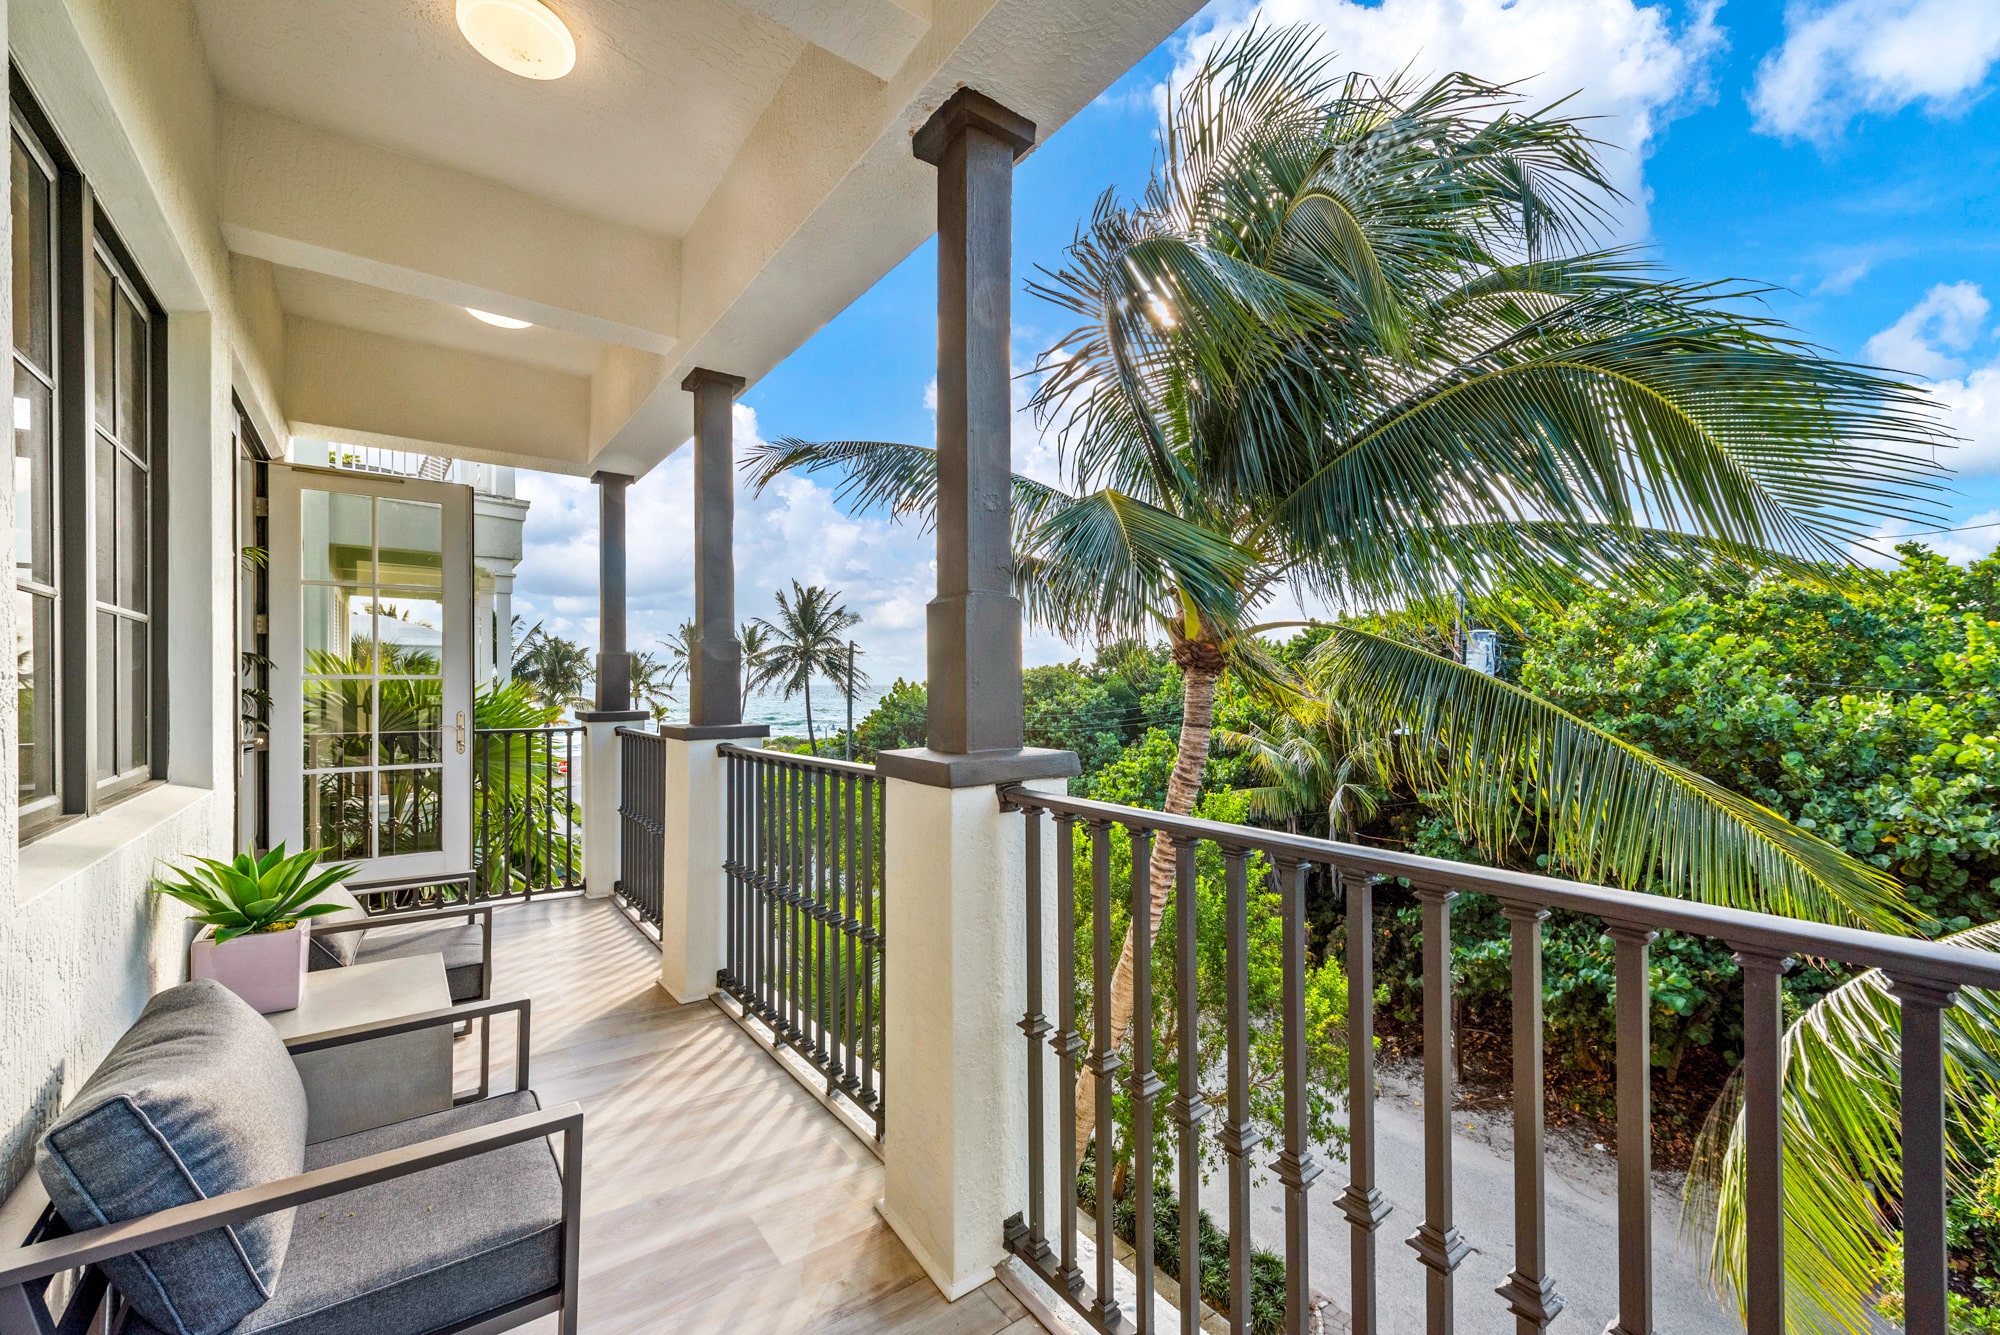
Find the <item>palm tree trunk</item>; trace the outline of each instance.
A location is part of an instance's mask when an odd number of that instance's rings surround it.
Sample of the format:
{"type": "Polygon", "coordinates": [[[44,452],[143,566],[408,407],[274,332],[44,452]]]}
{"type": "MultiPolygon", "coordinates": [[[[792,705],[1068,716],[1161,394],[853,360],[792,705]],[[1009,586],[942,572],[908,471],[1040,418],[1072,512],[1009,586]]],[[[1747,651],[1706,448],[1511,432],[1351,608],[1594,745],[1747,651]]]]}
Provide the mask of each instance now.
{"type": "MultiPolygon", "coordinates": [[[[1186,655],[1195,661],[1182,663],[1184,696],[1183,717],[1174,766],[1168,778],[1164,807],[1165,814],[1190,816],[1200,792],[1201,778],[1210,749],[1215,691],[1222,668],[1221,656],[1210,645],[1187,646],[1209,652],[1186,655]]],[[[1110,987],[1110,1047],[1121,1047],[1130,1028],[1134,998],[1134,938],[1129,924],[1110,987]]],[[[1150,928],[1155,935],[1172,890],[1178,860],[1171,840],[1155,839],[1149,864],[1150,928]]],[[[1077,1083],[1074,1113],[1078,1164],[1094,1133],[1096,1113],[1095,1080],[1083,1079],[1077,1083]]]]}
{"type": "Polygon", "coordinates": [[[817,758],[816,734],[814,728],[809,677],[804,687],[805,708],[809,739],[809,746],[813,756],[817,758]]]}

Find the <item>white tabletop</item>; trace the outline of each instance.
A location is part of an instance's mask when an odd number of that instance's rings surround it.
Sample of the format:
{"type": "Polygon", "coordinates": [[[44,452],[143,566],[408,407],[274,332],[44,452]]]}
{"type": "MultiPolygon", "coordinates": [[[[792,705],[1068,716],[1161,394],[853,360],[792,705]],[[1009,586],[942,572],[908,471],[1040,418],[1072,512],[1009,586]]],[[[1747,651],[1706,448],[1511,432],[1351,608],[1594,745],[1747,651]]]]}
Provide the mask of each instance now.
{"type": "Polygon", "coordinates": [[[309,1037],[370,1023],[393,1020],[452,1006],[442,954],[427,954],[358,964],[306,973],[298,1008],[266,1015],[281,1039],[309,1037]]]}

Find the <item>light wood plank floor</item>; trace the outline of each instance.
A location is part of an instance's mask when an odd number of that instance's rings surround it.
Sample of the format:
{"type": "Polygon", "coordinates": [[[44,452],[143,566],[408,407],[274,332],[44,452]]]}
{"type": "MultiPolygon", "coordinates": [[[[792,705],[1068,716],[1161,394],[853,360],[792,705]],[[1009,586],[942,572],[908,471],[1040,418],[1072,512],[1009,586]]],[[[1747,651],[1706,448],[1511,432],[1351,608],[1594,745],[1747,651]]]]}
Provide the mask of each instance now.
{"type": "MultiPolygon", "coordinates": [[[[575,1099],[586,1109],[581,1316],[589,1335],[820,1332],[925,1335],[1029,1335],[1042,1329],[997,1281],[949,1305],[873,1208],[884,1187],[880,1162],[712,1003],[679,1006],[657,984],[658,951],[609,903],[564,899],[501,909],[495,913],[495,996],[528,995],[533,999],[532,1079],[545,1107],[575,1099]]],[[[495,1025],[495,1079],[502,1088],[512,1076],[510,1026],[495,1025]]],[[[458,1042],[461,1088],[471,1084],[476,1038],[458,1042]]],[[[551,1319],[527,1328],[541,1335],[556,1329],[551,1319]]]]}

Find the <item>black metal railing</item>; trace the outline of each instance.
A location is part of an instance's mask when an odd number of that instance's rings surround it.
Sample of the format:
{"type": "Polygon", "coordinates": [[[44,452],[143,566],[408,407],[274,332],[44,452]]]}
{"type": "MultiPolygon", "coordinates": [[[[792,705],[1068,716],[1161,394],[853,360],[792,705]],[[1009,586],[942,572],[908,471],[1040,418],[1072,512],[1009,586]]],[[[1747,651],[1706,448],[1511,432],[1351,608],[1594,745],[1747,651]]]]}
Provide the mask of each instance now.
{"type": "Polygon", "coordinates": [[[725,865],[727,884],[725,963],[717,983],[824,1076],[828,1095],[842,1094],[872,1120],[878,1140],[884,1127],[882,783],[872,766],[725,745],[728,799],[725,865]]]}
{"type": "Polygon", "coordinates": [[[665,854],[665,741],[657,732],[621,727],[617,729],[620,771],[620,872],[613,895],[656,936],[661,927],[665,854]]]}
{"type": "Polygon", "coordinates": [[[479,901],[578,891],[583,886],[582,819],[577,797],[578,772],[583,760],[583,727],[573,725],[532,728],[476,729],[473,733],[473,786],[474,898],[479,901]]]}
{"type": "MultiPolygon", "coordinates": [[[[1615,945],[1618,1332],[1653,1331],[1649,944],[1662,929],[1717,939],[1733,950],[1744,975],[1743,1097],[1748,1331],[1777,1335],[1785,1332],[1781,977],[1796,958],[1882,969],[1900,1003],[1905,1329],[1935,1335],[1947,1332],[1945,1097],[1941,1019],[1961,987],[2000,988],[2000,957],[1935,943],[1053,795],[1016,787],[1002,790],[1003,808],[1025,814],[1027,1195],[1024,1211],[1005,1222],[1007,1243],[1100,1331],[1155,1330],[1154,1137],[1139,1133],[1129,1148],[1137,1302],[1130,1318],[1116,1300],[1111,1173],[1101,1174],[1094,1197],[1095,1275],[1078,1265],[1080,1139],[1071,1112],[1080,1078],[1095,1081],[1095,1120],[1081,1138],[1114,1143],[1113,1094],[1123,1093],[1133,1127],[1150,1129],[1163,1106],[1183,1210],[1177,1255],[1182,1335],[1199,1329],[1204,1286],[1193,1209],[1200,1196],[1204,1137],[1222,1153],[1230,1260],[1224,1310],[1232,1332],[1250,1331],[1251,1177],[1266,1166],[1283,1186],[1284,1331],[1297,1335],[1313,1328],[1308,1220],[1317,1201],[1351,1225],[1349,1318],[1354,1335],[1379,1335],[1377,1236],[1392,1209],[1376,1180],[1374,910],[1378,886],[1407,884],[1422,907],[1423,1214],[1395,1262],[1425,1267],[1427,1327],[1435,1335],[1454,1330],[1454,1276],[1475,1248],[1453,1220],[1451,905],[1462,891],[1493,896],[1511,923],[1514,1207],[1512,1270],[1499,1279],[1498,1300],[1522,1335],[1545,1331],[1561,1307],[1545,1248],[1542,930],[1551,909],[1598,919],[1615,945]],[[1328,1200],[1309,1131],[1306,1080],[1308,875],[1345,912],[1347,1184],[1328,1200]],[[1280,1116],[1267,1163],[1252,1099],[1250,1019],[1251,880],[1259,872],[1276,884],[1259,898],[1280,918],[1280,1116]],[[1156,1070],[1149,863],[1156,839],[1172,850],[1166,904],[1175,922],[1161,979],[1172,979],[1173,1074],[1198,1073],[1175,1089],[1156,1070]],[[1197,858],[1220,856],[1225,1022],[1205,1028],[1198,1013],[1197,858]],[[1111,1039],[1114,897],[1122,898],[1135,931],[1130,1040],[1111,1039]],[[1087,1003],[1078,994],[1076,876],[1088,876],[1091,962],[1087,1003]],[[1129,844],[1130,888],[1112,886],[1113,843],[1129,844]],[[1042,882],[1048,817],[1055,828],[1053,897],[1042,882]],[[1212,1104],[1199,1088],[1206,1077],[1223,1083],[1212,1104]],[[1045,1118],[1058,1127],[1052,1175],[1045,1118]],[[1051,1062],[1057,1106],[1049,1108],[1051,1062]]],[[[1488,1259],[1504,1250],[1496,1238],[1477,1250],[1488,1259]]]]}

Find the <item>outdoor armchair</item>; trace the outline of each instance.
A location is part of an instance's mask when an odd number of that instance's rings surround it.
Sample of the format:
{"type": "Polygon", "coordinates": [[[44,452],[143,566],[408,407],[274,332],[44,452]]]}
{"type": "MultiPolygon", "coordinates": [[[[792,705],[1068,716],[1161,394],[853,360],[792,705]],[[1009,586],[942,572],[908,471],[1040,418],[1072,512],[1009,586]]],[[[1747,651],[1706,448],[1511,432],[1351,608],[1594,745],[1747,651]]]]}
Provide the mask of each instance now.
{"type": "Polygon", "coordinates": [[[492,985],[492,904],[442,903],[403,908],[366,908],[364,901],[390,899],[413,890],[456,886],[469,899],[474,874],[466,872],[408,880],[355,883],[333,889],[324,898],[343,904],[343,911],[313,919],[309,967],[316,971],[400,957],[433,954],[443,956],[448,988],[454,1003],[489,999],[492,985]]]}
{"type": "Polygon", "coordinates": [[[283,1044],[260,1016],[221,986],[199,979],[157,995],[43,1138],[38,1169],[0,1211],[0,1222],[23,1246],[0,1250],[0,1335],[79,1335],[106,1313],[130,1335],[437,1335],[500,1332],[555,1313],[563,1335],[576,1335],[583,1113],[575,1103],[544,1111],[527,1085],[529,1004],[523,999],[456,1007],[283,1044]],[[514,1090],[489,1098],[470,1096],[443,1112],[313,1144],[304,1143],[304,1097],[290,1055],[513,1012],[521,1029],[514,1090]]]}

